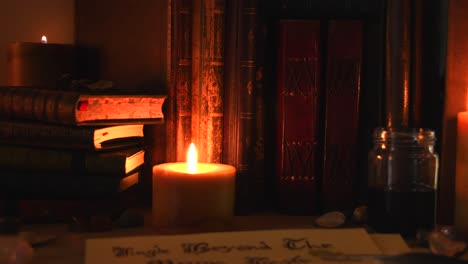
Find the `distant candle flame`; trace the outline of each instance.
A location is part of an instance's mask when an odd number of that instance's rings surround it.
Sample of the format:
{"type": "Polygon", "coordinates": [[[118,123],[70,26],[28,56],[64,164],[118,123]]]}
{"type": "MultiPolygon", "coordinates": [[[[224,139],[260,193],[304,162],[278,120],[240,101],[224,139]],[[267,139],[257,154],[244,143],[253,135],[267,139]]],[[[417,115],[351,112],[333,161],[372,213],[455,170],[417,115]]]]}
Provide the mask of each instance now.
{"type": "Polygon", "coordinates": [[[191,143],[187,152],[187,168],[189,173],[195,173],[197,170],[197,151],[195,146],[194,143],[191,143]]]}
{"type": "Polygon", "coordinates": [[[41,41],[41,43],[46,44],[47,42],[47,38],[44,34],[44,36],[42,36],[41,41]]]}

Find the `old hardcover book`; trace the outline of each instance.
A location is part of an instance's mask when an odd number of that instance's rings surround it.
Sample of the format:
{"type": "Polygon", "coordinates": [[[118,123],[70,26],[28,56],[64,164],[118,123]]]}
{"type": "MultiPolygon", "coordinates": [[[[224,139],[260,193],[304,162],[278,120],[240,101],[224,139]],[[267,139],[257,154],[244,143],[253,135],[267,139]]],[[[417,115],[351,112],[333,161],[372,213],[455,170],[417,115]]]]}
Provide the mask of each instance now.
{"type": "Polygon", "coordinates": [[[224,105],[224,65],[225,11],[225,0],[205,0],[207,1],[195,0],[193,7],[193,25],[192,36],[193,40],[192,61],[192,126],[191,135],[198,149],[202,149],[205,151],[199,153],[199,157],[200,161],[217,163],[222,161],[224,105]]]}
{"type": "Polygon", "coordinates": [[[257,203],[258,210],[266,210],[272,205],[269,203],[271,194],[273,188],[270,188],[272,177],[266,177],[265,162],[265,122],[267,122],[265,116],[265,88],[267,85],[264,77],[265,73],[265,65],[266,61],[265,56],[265,51],[263,51],[263,46],[267,43],[266,39],[268,31],[264,21],[257,15],[257,26],[256,24],[257,29],[255,37],[256,48],[255,53],[255,85],[254,94],[255,98],[254,109],[254,131],[253,136],[255,140],[254,147],[254,158],[252,188],[255,190],[256,196],[255,200],[257,203]]]}
{"type": "Polygon", "coordinates": [[[325,120],[324,159],[321,197],[322,209],[326,211],[335,210],[351,209],[355,207],[357,194],[356,189],[358,182],[358,163],[359,119],[360,80],[361,72],[363,40],[363,22],[359,20],[329,20],[326,76],[325,103],[325,120]]]}
{"type": "Polygon", "coordinates": [[[120,178],[104,177],[88,177],[84,174],[82,178],[69,175],[45,173],[34,173],[6,172],[2,173],[2,190],[0,197],[6,199],[19,199],[23,200],[36,199],[81,199],[104,198],[112,196],[130,189],[139,183],[140,171],[136,170],[127,174],[120,178]]]}
{"type": "Polygon", "coordinates": [[[227,1],[227,17],[225,61],[225,100],[226,104],[224,118],[224,162],[236,166],[236,211],[241,214],[250,213],[259,208],[262,190],[255,185],[254,164],[255,158],[254,154],[255,138],[254,130],[255,120],[255,79],[256,75],[255,52],[257,1],[240,0],[242,1],[227,1]]]}
{"type": "Polygon", "coordinates": [[[139,167],[144,163],[144,158],[145,150],[141,148],[129,148],[103,152],[50,149],[25,146],[4,145],[0,145],[0,167],[5,171],[45,173],[66,173],[73,175],[103,176],[107,177],[120,178],[139,167]]]}
{"type": "Polygon", "coordinates": [[[108,126],[76,126],[49,124],[38,122],[0,120],[0,143],[7,145],[17,145],[43,147],[49,148],[70,149],[105,150],[135,146],[143,143],[143,124],[122,125],[108,126]]]}
{"type": "Polygon", "coordinates": [[[143,123],[159,123],[164,120],[163,105],[166,95],[154,95],[148,94],[142,95],[136,94],[86,94],[78,92],[68,91],[38,89],[27,87],[20,87],[0,86],[0,116],[4,119],[20,119],[40,121],[49,123],[73,125],[102,125],[132,123],[140,122],[143,123]]]}
{"type": "Polygon", "coordinates": [[[267,85],[264,77],[265,73],[265,65],[266,61],[265,56],[265,52],[263,48],[266,42],[267,32],[265,22],[257,15],[257,26],[256,24],[257,30],[255,36],[256,47],[255,54],[255,85],[254,94],[255,98],[254,109],[254,131],[253,135],[254,139],[254,155],[253,170],[252,189],[255,190],[255,200],[257,204],[257,211],[271,209],[270,198],[273,188],[270,188],[272,177],[266,177],[267,174],[265,168],[265,122],[267,122],[265,116],[265,88],[267,85]]]}
{"type": "Polygon", "coordinates": [[[171,87],[170,91],[174,106],[174,118],[173,123],[174,129],[173,133],[168,133],[168,143],[173,141],[173,148],[175,152],[172,158],[178,161],[185,161],[188,148],[192,140],[191,130],[192,120],[192,28],[193,24],[192,15],[192,1],[182,0],[176,0],[172,2],[172,57],[174,64],[172,68],[173,74],[171,81],[171,87]]]}
{"type": "Polygon", "coordinates": [[[281,20],[279,24],[279,42],[278,55],[277,86],[276,151],[276,175],[278,206],[279,211],[296,214],[315,214],[319,208],[319,176],[318,168],[321,162],[320,155],[320,111],[319,98],[321,97],[320,86],[320,20],[281,20]]]}

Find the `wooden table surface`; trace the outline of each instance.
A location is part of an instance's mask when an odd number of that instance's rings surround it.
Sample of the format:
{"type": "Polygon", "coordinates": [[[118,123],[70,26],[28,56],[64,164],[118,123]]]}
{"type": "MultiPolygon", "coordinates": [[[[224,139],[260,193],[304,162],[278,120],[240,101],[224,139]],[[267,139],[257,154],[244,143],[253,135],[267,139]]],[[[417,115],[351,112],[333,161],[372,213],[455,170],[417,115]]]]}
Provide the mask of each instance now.
{"type": "MultiPolygon", "coordinates": [[[[34,225],[26,226],[22,229],[27,233],[33,234],[38,238],[45,238],[50,237],[55,238],[50,242],[34,248],[34,254],[32,264],[84,264],[85,249],[85,240],[92,238],[121,237],[125,236],[182,234],[208,232],[227,231],[269,230],[273,229],[294,228],[316,228],[314,221],[316,217],[310,216],[291,216],[265,213],[257,215],[247,216],[235,216],[233,220],[229,225],[221,226],[211,225],[194,229],[159,230],[151,226],[151,215],[146,211],[142,211],[145,218],[145,225],[140,227],[130,228],[116,228],[110,231],[104,232],[70,232],[67,226],[62,224],[44,225],[34,225]]],[[[417,252],[428,252],[428,248],[412,248],[411,250],[417,252]]],[[[463,259],[468,259],[468,255],[466,258],[464,254],[463,259]]],[[[0,248],[2,247],[0,238],[0,248]]]]}
{"type": "Polygon", "coordinates": [[[262,215],[248,216],[238,216],[234,217],[233,222],[228,226],[220,226],[200,227],[196,229],[184,230],[158,230],[151,226],[151,218],[145,215],[145,226],[133,228],[121,228],[106,232],[69,232],[66,225],[61,225],[57,224],[51,225],[33,225],[23,228],[27,232],[31,232],[39,237],[41,236],[46,237],[52,235],[57,237],[53,241],[42,246],[34,247],[34,253],[33,264],[60,264],[64,263],[71,264],[84,264],[84,247],[86,239],[93,238],[149,235],[168,234],[180,234],[206,232],[227,231],[237,231],[258,230],[288,228],[313,228],[314,217],[310,216],[290,216],[267,214],[262,215]]]}

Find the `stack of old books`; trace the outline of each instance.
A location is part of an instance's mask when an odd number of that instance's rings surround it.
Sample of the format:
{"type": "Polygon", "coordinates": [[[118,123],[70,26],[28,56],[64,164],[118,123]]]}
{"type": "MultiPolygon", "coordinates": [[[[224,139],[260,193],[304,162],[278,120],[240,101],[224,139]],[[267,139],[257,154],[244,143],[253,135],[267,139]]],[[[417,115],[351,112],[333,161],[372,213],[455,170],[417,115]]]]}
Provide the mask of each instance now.
{"type": "Polygon", "coordinates": [[[5,199],[65,199],[98,198],[107,197],[128,190],[137,185],[145,158],[145,149],[143,128],[145,124],[155,124],[164,122],[162,106],[166,96],[157,94],[137,94],[101,93],[55,90],[26,87],[0,87],[0,167],[2,171],[2,182],[0,192],[5,199]]]}

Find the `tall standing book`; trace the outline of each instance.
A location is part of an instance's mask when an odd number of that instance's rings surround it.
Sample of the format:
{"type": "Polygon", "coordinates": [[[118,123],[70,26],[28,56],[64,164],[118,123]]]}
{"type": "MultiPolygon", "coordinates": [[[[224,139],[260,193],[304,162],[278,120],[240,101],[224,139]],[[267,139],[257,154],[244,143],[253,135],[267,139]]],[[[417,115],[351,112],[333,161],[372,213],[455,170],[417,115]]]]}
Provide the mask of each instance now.
{"type": "Polygon", "coordinates": [[[257,204],[257,211],[261,210],[270,209],[271,204],[269,204],[271,193],[274,188],[270,188],[272,180],[271,177],[266,178],[265,161],[265,87],[267,87],[265,77],[265,65],[266,61],[264,48],[267,42],[266,40],[268,33],[266,22],[258,14],[258,6],[255,10],[256,23],[255,46],[255,83],[254,94],[255,98],[254,109],[254,130],[253,137],[255,138],[254,149],[254,157],[252,186],[255,191],[256,196],[255,200],[257,204]]]}
{"type": "Polygon", "coordinates": [[[171,1],[171,21],[172,25],[171,40],[171,63],[173,63],[171,68],[172,74],[171,78],[170,101],[172,113],[172,122],[167,123],[168,130],[167,141],[169,154],[168,155],[171,160],[181,161],[185,161],[186,157],[186,152],[192,140],[191,130],[192,120],[192,31],[193,23],[192,18],[193,2],[184,0],[171,1]]]}
{"type": "Polygon", "coordinates": [[[363,38],[363,22],[359,20],[331,20],[328,27],[327,56],[325,100],[325,118],[324,159],[321,194],[322,209],[327,211],[336,210],[353,209],[356,205],[356,199],[357,195],[356,188],[358,180],[358,160],[359,120],[360,77],[361,73],[363,38]]]}
{"type": "Polygon", "coordinates": [[[227,8],[227,25],[225,71],[225,97],[224,136],[223,158],[225,162],[236,167],[236,211],[242,214],[249,213],[259,208],[262,192],[261,188],[255,184],[254,163],[254,152],[255,136],[254,132],[255,116],[255,83],[256,71],[255,56],[256,22],[257,1],[242,0],[240,1],[228,1],[227,8]]]}
{"type": "Polygon", "coordinates": [[[81,149],[94,150],[98,151],[135,146],[143,143],[143,124],[104,126],[74,126],[49,124],[38,122],[0,120],[0,143],[7,145],[16,145],[66,149],[81,149]]]}
{"type": "Polygon", "coordinates": [[[200,161],[217,163],[222,161],[223,130],[224,108],[224,57],[225,15],[225,0],[195,0],[193,7],[193,28],[192,35],[193,39],[192,62],[192,71],[193,75],[192,84],[192,129],[191,134],[198,148],[205,150],[199,153],[200,161]]]}
{"type": "Polygon", "coordinates": [[[186,151],[190,142],[196,142],[197,148],[205,150],[199,153],[199,160],[207,162],[221,162],[223,150],[224,88],[224,66],[225,8],[226,1],[222,0],[191,1],[181,0],[171,1],[171,43],[170,48],[171,60],[176,63],[170,67],[171,73],[171,86],[169,106],[171,114],[171,121],[167,127],[168,135],[167,139],[169,159],[185,160],[186,151]]]}
{"type": "Polygon", "coordinates": [[[77,125],[90,125],[119,124],[140,122],[149,123],[159,123],[164,119],[163,108],[163,104],[166,98],[166,95],[154,95],[148,94],[144,95],[116,94],[88,94],[71,91],[49,90],[26,87],[14,87],[2,86],[0,89],[0,117],[7,119],[22,119],[39,121],[58,124],[77,125]]]}
{"type": "Polygon", "coordinates": [[[319,208],[319,180],[318,167],[321,163],[320,154],[320,110],[319,99],[321,95],[320,82],[320,20],[281,20],[279,26],[279,38],[277,82],[278,87],[277,91],[276,156],[277,175],[276,176],[279,210],[287,213],[310,214],[316,213],[319,208]]]}
{"type": "Polygon", "coordinates": [[[118,150],[101,152],[91,151],[80,151],[53,149],[39,148],[26,146],[0,145],[0,166],[3,171],[18,172],[25,172],[64,173],[80,175],[115,177],[120,178],[139,167],[144,163],[144,157],[145,151],[140,148],[129,148],[118,150]]]}

